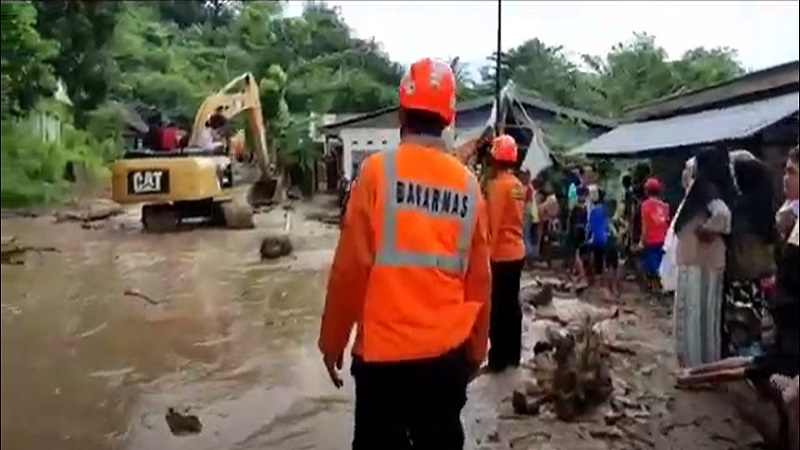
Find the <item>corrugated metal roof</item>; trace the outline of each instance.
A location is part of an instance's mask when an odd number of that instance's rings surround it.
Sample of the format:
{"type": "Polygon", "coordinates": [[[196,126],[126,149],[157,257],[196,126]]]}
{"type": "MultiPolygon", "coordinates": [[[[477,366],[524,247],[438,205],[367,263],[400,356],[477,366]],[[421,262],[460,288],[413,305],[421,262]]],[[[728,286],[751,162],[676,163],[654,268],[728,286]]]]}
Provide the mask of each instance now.
{"type": "Polygon", "coordinates": [[[622,125],[607,133],[575,149],[570,153],[594,156],[631,156],[652,151],[687,146],[706,144],[727,140],[750,137],[761,130],[797,112],[800,108],[800,93],[795,92],[764,100],[718,109],[664,119],[622,125]]]}

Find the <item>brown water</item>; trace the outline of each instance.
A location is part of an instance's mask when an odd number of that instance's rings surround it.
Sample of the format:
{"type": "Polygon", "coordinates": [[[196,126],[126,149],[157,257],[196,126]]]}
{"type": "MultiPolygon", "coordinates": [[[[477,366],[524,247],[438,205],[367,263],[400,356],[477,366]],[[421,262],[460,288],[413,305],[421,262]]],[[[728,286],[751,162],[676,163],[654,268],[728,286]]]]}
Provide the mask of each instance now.
{"type": "MultiPolygon", "coordinates": [[[[27,244],[57,247],[61,253],[29,254],[25,265],[2,267],[2,449],[30,450],[158,449],[162,450],[315,449],[349,449],[352,424],[352,379],[339,392],[332,387],[321,364],[316,341],[326,278],[325,272],[336,232],[318,227],[298,239],[298,258],[274,267],[258,261],[257,248],[264,231],[199,230],[161,236],[122,231],[115,226],[100,230],[84,230],[75,224],[53,224],[50,219],[3,219],[2,232],[27,244]],[[200,435],[172,436],[163,417],[170,406],[196,414],[204,425],[200,435]],[[157,301],[157,305],[123,293],[131,288],[157,301]]],[[[484,435],[494,430],[495,405],[511,391],[503,377],[473,382],[470,404],[465,412],[468,435],[484,435]]]]}

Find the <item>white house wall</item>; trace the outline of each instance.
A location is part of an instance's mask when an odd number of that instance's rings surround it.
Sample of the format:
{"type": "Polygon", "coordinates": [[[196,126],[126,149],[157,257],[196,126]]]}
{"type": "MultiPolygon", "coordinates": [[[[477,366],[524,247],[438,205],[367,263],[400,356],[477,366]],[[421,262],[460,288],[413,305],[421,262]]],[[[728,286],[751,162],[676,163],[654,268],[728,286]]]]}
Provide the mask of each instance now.
{"type": "Polygon", "coordinates": [[[399,129],[395,128],[384,129],[366,128],[350,128],[346,129],[342,129],[339,133],[343,146],[342,168],[344,176],[348,179],[352,179],[353,172],[353,168],[359,164],[370,154],[381,151],[395,149],[399,145],[400,139],[399,129]]]}

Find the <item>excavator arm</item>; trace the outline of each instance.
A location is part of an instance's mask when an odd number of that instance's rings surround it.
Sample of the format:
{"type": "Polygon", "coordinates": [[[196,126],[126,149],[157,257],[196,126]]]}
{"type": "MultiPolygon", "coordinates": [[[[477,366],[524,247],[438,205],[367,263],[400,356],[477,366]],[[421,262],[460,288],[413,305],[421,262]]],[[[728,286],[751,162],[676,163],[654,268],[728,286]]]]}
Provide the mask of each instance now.
{"type": "Polygon", "coordinates": [[[277,181],[274,177],[274,169],[270,163],[270,157],[266,141],[266,128],[263,118],[259,94],[258,84],[252,74],[246,73],[231,81],[218,92],[207,97],[203,102],[196,115],[189,143],[190,147],[197,147],[200,139],[200,134],[206,123],[213,114],[218,113],[229,120],[246,111],[248,124],[255,142],[252,143],[253,152],[260,171],[260,178],[251,191],[251,199],[260,202],[271,199],[275,192],[277,185],[277,181]]]}

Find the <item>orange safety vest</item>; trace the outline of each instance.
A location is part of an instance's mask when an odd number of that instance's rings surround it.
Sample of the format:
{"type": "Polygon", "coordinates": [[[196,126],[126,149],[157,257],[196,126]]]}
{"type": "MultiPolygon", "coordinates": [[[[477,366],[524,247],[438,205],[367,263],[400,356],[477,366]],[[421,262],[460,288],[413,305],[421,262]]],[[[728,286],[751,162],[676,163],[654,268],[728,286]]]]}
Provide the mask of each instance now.
{"type": "Polygon", "coordinates": [[[401,361],[437,357],[467,342],[471,358],[481,360],[485,351],[490,279],[488,264],[488,242],[485,230],[485,215],[480,212],[484,205],[476,178],[454,156],[447,154],[440,139],[407,135],[397,150],[373,155],[364,161],[357,188],[365,194],[352,196],[342,236],[334,261],[331,278],[339,277],[338,288],[330,284],[319,345],[325,351],[334,347],[329,341],[337,341],[341,345],[344,326],[333,323],[345,321],[336,316],[351,314],[359,329],[353,351],[367,361],[401,361]],[[346,255],[350,248],[345,241],[348,231],[356,239],[364,234],[372,235],[362,248],[370,248],[372,264],[365,273],[363,291],[357,275],[345,278],[344,260],[356,265],[366,258],[346,255]],[[362,198],[371,203],[359,218],[350,215],[352,209],[357,209],[362,198]],[[364,292],[363,303],[344,299],[348,292],[364,292]],[[338,311],[334,303],[357,302],[350,305],[356,311],[338,311]],[[355,231],[347,228],[362,226],[364,230],[355,231]]]}
{"type": "Polygon", "coordinates": [[[489,232],[491,244],[491,260],[500,262],[524,259],[525,249],[523,235],[524,204],[525,198],[523,185],[518,178],[508,172],[504,171],[497,174],[496,178],[490,181],[488,188],[488,196],[489,232]]]}

